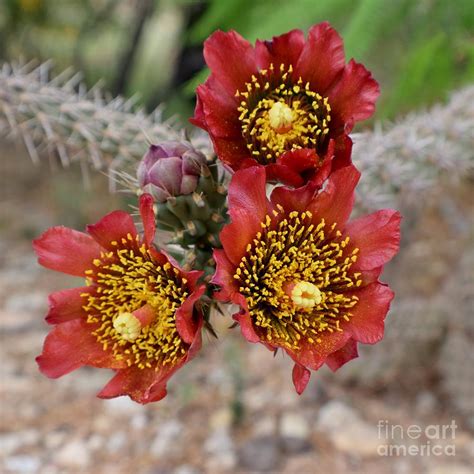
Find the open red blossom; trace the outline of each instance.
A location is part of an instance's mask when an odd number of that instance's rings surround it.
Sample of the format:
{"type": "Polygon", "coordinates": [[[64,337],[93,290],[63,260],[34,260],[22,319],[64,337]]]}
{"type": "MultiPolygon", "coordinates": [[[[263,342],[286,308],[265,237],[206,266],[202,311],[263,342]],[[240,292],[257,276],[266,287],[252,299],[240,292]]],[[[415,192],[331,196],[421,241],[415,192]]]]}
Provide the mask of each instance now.
{"type": "Polygon", "coordinates": [[[55,326],[46,339],[42,353],[37,359],[41,372],[49,377],[57,378],[85,365],[114,369],[116,374],[97,396],[109,398],[125,395],[142,404],[162,399],[166,394],[166,383],[175,371],[192,358],[200,348],[203,317],[195,305],[204,291],[204,286],[197,284],[202,272],[195,271],[185,272],[173,261],[154,247],[155,221],[152,196],[145,194],[140,198],[140,211],[144,227],[144,237],[139,237],[131,215],[122,211],[111,212],[96,224],[87,227],[87,234],[63,227],[52,227],[34,242],[34,249],[38,255],[40,264],[50,269],[85,278],[85,286],[52,293],[49,298],[50,308],[46,321],[55,326]]]}
{"type": "MultiPolygon", "coordinates": [[[[265,165],[268,179],[281,181],[294,186],[299,186],[314,178],[324,164],[335,169],[350,163],[351,141],[347,135],[352,129],[355,122],[366,119],[372,115],[379,92],[378,84],[364,66],[351,60],[346,65],[342,39],[328,23],[321,23],[310,28],[307,39],[301,30],[293,30],[270,41],[257,41],[255,47],[234,31],[214,33],[204,44],[204,57],[212,73],[207,81],[197,89],[197,103],[194,118],[190,121],[210,133],[218,157],[233,170],[259,164],[265,165]]],[[[323,169],[322,173],[326,176],[329,169],[323,169]]]]}
{"type": "Polygon", "coordinates": [[[278,187],[273,190],[270,199],[266,198],[264,166],[252,167],[235,173],[229,187],[229,209],[231,223],[225,226],[220,235],[223,248],[214,252],[217,268],[212,281],[221,288],[214,296],[219,300],[240,305],[241,310],[232,317],[240,324],[242,333],[249,342],[261,342],[272,351],[281,348],[289,354],[295,362],[293,380],[298,394],[303,391],[310,377],[309,369],[316,370],[325,362],[333,371],[357,355],[357,342],[376,344],[383,336],[384,322],[393,294],[389,287],[377,280],[383,267],[398,251],[400,236],[399,226],[401,217],[395,210],[384,210],[347,222],[353,208],[354,190],[359,178],[359,172],[351,165],[332,172],[323,191],[311,182],[297,189],[278,187]]]}

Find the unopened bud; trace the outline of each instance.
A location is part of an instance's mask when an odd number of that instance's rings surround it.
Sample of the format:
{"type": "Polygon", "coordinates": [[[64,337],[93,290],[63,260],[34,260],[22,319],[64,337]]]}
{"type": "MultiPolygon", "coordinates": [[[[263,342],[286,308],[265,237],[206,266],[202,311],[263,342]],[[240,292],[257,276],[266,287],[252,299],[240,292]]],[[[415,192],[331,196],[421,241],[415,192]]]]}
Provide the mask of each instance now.
{"type": "Polygon", "coordinates": [[[151,194],[157,202],[165,202],[170,197],[190,194],[195,191],[201,174],[202,168],[207,166],[205,156],[194,148],[189,142],[168,141],[163,142],[158,145],[151,145],[148,151],[143,158],[139,165],[137,173],[139,185],[142,190],[151,194]]]}

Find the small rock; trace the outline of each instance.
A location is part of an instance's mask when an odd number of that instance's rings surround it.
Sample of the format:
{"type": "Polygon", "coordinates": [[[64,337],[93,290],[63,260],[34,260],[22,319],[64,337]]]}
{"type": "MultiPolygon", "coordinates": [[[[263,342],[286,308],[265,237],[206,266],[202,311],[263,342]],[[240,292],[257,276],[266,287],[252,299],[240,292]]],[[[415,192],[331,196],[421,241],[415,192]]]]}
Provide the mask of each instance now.
{"type": "Polygon", "coordinates": [[[157,430],[154,439],[151,444],[150,449],[150,454],[157,458],[161,458],[164,454],[168,452],[171,445],[173,441],[177,439],[181,433],[183,428],[181,424],[175,420],[171,420],[161,424],[157,430]]]}
{"type": "Polygon", "coordinates": [[[146,414],[144,413],[138,413],[131,418],[130,425],[133,430],[139,431],[144,429],[146,427],[148,419],[146,414]]]}
{"type": "MultiPolygon", "coordinates": [[[[33,315],[36,315],[45,312],[47,305],[47,297],[44,292],[33,291],[29,292],[15,293],[6,300],[5,305],[5,311],[12,313],[25,313],[25,315],[32,315],[28,318],[33,320],[33,315]]],[[[17,324],[23,323],[18,319],[17,324]]]]}
{"type": "Polygon", "coordinates": [[[265,407],[271,406],[272,402],[274,402],[274,395],[270,391],[262,390],[262,386],[258,387],[250,388],[245,391],[243,395],[244,403],[245,407],[247,407],[249,411],[257,411],[265,409],[265,407]]]}
{"type": "Polygon", "coordinates": [[[282,415],[280,423],[280,432],[282,436],[292,437],[297,438],[308,438],[310,434],[310,430],[308,424],[306,420],[302,415],[296,413],[288,412],[282,415]]]}
{"type": "Polygon", "coordinates": [[[118,416],[128,416],[143,412],[143,407],[139,404],[133,401],[128,397],[123,396],[107,400],[107,401],[104,405],[109,413],[118,416]]]}
{"type": "Polygon", "coordinates": [[[125,432],[121,431],[114,433],[109,439],[107,443],[107,449],[109,453],[114,454],[118,453],[122,448],[124,448],[127,442],[127,436],[125,432]]]}
{"type": "Polygon", "coordinates": [[[310,441],[308,439],[310,435],[310,430],[307,421],[302,415],[296,413],[288,412],[282,416],[280,423],[280,432],[282,439],[283,447],[285,451],[293,453],[299,453],[310,450],[312,446],[310,441]]]}
{"type": "Polygon", "coordinates": [[[224,428],[215,429],[206,440],[204,444],[204,448],[207,453],[211,455],[209,460],[212,466],[208,464],[208,470],[212,471],[214,467],[222,466],[225,469],[230,469],[235,466],[236,460],[233,441],[229,434],[228,430],[224,428]]]}
{"type": "Polygon", "coordinates": [[[326,433],[338,450],[351,454],[359,455],[363,457],[377,456],[379,446],[385,443],[385,440],[379,438],[376,427],[369,424],[360,418],[356,411],[343,403],[336,400],[328,403],[321,408],[316,426],[317,429],[326,433]]]}
{"type": "MultiPolygon", "coordinates": [[[[76,372],[74,377],[70,377],[66,380],[68,388],[77,393],[83,393],[88,394],[100,391],[111,378],[111,374],[106,371],[98,370],[88,367],[83,367],[76,372]]],[[[130,399],[123,397],[108,400],[102,404],[108,412],[119,416],[123,415],[128,416],[130,412],[124,407],[127,403],[115,402],[118,400],[127,400],[131,402],[130,399]]]]}
{"type": "Polygon", "coordinates": [[[273,437],[268,436],[251,439],[244,443],[240,448],[238,452],[238,459],[241,467],[250,471],[267,472],[276,470],[280,462],[279,453],[279,446],[277,440],[273,437]]]}
{"type": "Polygon", "coordinates": [[[427,415],[434,412],[437,406],[437,401],[435,396],[431,392],[427,391],[422,391],[416,398],[416,413],[427,415]]]}
{"type": "Polygon", "coordinates": [[[15,473],[28,473],[37,472],[39,469],[41,464],[39,458],[27,455],[19,455],[17,456],[13,456],[6,459],[4,465],[7,472],[9,471],[15,473]]]}
{"type": "Polygon", "coordinates": [[[277,423],[274,417],[267,416],[262,419],[257,419],[253,427],[253,432],[256,437],[271,436],[276,434],[277,427],[277,423]]]}
{"type": "Polygon", "coordinates": [[[0,435],[0,451],[3,455],[7,455],[11,454],[19,448],[25,446],[31,445],[37,443],[39,439],[39,433],[34,430],[26,430],[24,431],[16,432],[16,433],[0,435]]]}
{"type": "Polygon", "coordinates": [[[461,464],[450,463],[448,464],[437,464],[427,470],[428,474],[471,474],[472,472],[471,467],[461,464]]]}
{"type": "Polygon", "coordinates": [[[216,411],[211,415],[210,421],[210,425],[211,429],[215,430],[223,428],[228,429],[232,422],[232,411],[228,408],[224,408],[216,411]]]}
{"type": "Polygon", "coordinates": [[[56,449],[56,448],[62,444],[66,435],[66,432],[59,430],[57,431],[52,431],[47,434],[44,439],[45,443],[47,449],[52,450],[56,449]]]}
{"type": "MultiPolygon", "coordinates": [[[[88,440],[87,445],[90,450],[97,450],[101,448],[104,443],[104,439],[99,435],[97,434],[93,434],[88,440]]],[[[112,435],[111,439],[116,435],[112,435]]],[[[110,439],[109,442],[110,444],[110,439]]]]}
{"type": "Polygon", "coordinates": [[[65,467],[76,468],[83,468],[87,467],[90,463],[90,455],[89,451],[86,446],[82,440],[77,439],[71,441],[59,449],[55,457],[57,463],[65,467]]]}
{"type": "Polygon", "coordinates": [[[200,471],[194,467],[190,465],[186,464],[182,464],[184,465],[177,466],[175,470],[174,469],[174,474],[200,474],[200,471]]]}
{"type": "Polygon", "coordinates": [[[352,408],[337,400],[333,400],[324,405],[320,410],[316,426],[317,429],[325,431],[333,431],[345,426],[355,420],[358,420],[358,415],[352,408]]]}

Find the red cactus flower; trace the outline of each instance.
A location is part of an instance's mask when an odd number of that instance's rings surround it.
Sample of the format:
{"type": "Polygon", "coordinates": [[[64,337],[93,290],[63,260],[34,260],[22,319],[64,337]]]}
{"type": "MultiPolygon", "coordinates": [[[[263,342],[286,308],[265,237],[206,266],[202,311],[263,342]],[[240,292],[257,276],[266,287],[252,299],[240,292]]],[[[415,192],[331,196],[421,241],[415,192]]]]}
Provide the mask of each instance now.
{"type": "Polygon", "coordinates": [[[330,174],[325,190],[317,192],[318,187],[311,183],[297,189],[277,187],[268,201],[265,190],[265,171],[263,167],[252,167],[235,173],[229,187],[229,211],[232,222],[224,227],[220,235],[223,249],[214,251],[217,269],[212,281],[221,287],[216,299],[240,305],[240,311],[234,315],[245,338],[251,342],[260,342],[273,351],[280,348],[287,352],[295,362],[292,379],[299,394],[303,391],[309,379],[309,369],[316,370],[325,362],[333,371],[357,355],[357,342],[373,344],[383,338],[384,322],[393,294],[389,287],[378,280],[384,264],[395,255],[399,247],[401,214],[393,210],[384,210],[347,222],[353,206],[354,190],[359,178],[358,172],[351,164],[330,174]]]}
{"type": "MultiPolygon", "coordinates": [[[[192,123],[208,131],[212,139],[217,154],[221,160],[234,170],[257,164],[267,165],[267,178],[283,181],[296,187],[313,178],[320,168],[334,157],[333,170],[350,162],[351,141],[347,134],[353,127],[355,122],[366,119],[372,115],[379,92],[378,84],[364,66],[352,60],[346,65],[342,39],[328,23],[321,23],[310,28],[307,40],[301,30],[293,30],[270,41],[257,41],[255,47],[234,31],[214,33],[204,44],[204,57],[212,73],[207,81],[197,89],[197,105],[192,123]]],[[[322,173],[327,176],[326,168],[322,173]]]]}
{"type": "Polygon", "coordinates": [[[85,278],[86,286],[52,293],[49,298],[50,308],[46,320],[55,326],[46,339],[42,353],[37,359],[41,372],[52,378],[57,378],[85,365],[113,369],[117,373],[98,395],[101,399],[127,395],[142,404],[162,399],[166,394],[166,383],[173,373],[196,354],[201,344],[202,313],[193,307],[204,291],[204,286],[196,283],[203,272],[184,272],[168,257],[154,248],[155,222],[152,197],[146,193],[140,200],[140,211],[144,226],[144,237],[140,238],[130,215],[122,211],[111,212],[94,225],[87,226],[87,234],[63,227],[52,227],[34,242],[34,249],[38,255],[40,264],[50,269],[85,278]]]}

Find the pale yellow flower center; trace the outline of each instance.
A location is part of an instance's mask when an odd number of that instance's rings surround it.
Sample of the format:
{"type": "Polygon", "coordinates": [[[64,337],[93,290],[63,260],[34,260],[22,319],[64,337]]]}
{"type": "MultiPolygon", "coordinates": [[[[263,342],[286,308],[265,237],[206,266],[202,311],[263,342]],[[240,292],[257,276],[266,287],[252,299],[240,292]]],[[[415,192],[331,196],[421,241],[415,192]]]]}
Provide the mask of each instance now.
{"type": "Polygon", "coordinates": [[[113,326],[116,331],[121,337],[123,339],[127,341],[133,341],[139,337],[141,330],[141,325],[139,320],[131,313],[127,312],[123,312],[116,317],[113,322],[113,326]]]}
{"type": "Polygon", "coordinates": [[[292,123],[295,118],[293,110],[285,103],[281,102],[275,102],[268,112],[268,116],[271,127],[278,132],[282,130],[285,130],[291,127],[292,123]]]}
{"type": "Polygon", "coordinates": [[[297,282],[291,292],[291,298],[296,307],[307,309],[312,308],[317,305],[321,303],[322,299],[322,294],[316,285],[306,281],[297,282]]]}

